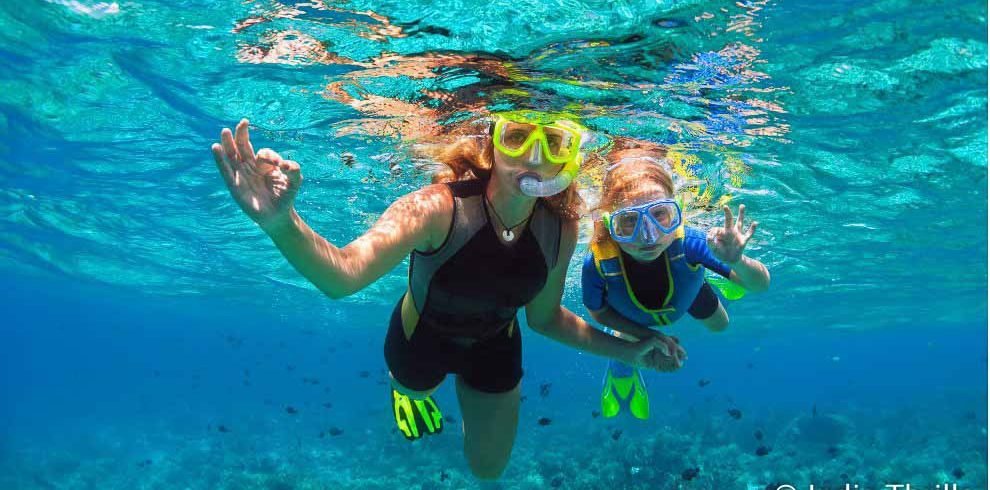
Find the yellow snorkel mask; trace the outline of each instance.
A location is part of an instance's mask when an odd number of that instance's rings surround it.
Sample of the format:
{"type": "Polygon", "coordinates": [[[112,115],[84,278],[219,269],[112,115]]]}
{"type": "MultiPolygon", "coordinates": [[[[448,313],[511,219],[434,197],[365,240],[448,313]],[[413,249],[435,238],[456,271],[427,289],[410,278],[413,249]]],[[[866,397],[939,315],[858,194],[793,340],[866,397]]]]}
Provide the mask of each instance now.
{"type": "Polygon", "coordinates": [[[506,156],[518,158],[529,152],[531,164],[538,165],[548,162],[563,167],[553,179],[543,180],[533,174],[525,174],[521,176],[518,183],[523,193],[533,197],[545,197],[554,195],[566,189],[576,176],[582,158],[580,147],[588,131],[584,127],[561,114],[547,113],[535,111],[512,111],[493,114],[494,120],[492,132],[492,139],[495,149],[506,156]]]}

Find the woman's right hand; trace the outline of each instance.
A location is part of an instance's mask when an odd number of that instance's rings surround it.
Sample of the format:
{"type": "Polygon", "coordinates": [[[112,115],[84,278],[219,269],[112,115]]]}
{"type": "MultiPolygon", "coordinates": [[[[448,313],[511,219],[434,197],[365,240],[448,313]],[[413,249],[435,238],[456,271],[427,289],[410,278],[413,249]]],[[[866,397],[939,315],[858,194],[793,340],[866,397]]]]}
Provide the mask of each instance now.
{"type": "Polygon", "coordinates": [[[249,139],[247,119],[242,119],[236,128],[236,135],[227,128],[222,129],[220,143],[214,143],[211,148],[218,168],[233,198],[245,213],[264,229],[291,219],[294,199],[300,186],[302,178],[299,165],[295,161],[284,160],[274,151],[266,148],[255,153],[249,139]]]}

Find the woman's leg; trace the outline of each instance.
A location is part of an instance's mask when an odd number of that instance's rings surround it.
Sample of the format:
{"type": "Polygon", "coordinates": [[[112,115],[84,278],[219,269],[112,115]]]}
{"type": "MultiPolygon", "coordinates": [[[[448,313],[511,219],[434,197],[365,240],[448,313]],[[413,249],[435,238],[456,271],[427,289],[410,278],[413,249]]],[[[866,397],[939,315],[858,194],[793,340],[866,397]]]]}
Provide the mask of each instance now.
{"type": "Polygon", "coordinates": [[[456,388],[463,419],[464,441],[464,450],[465,456],[474,475],[481,479],[496,479],[501,475],[509,460],[517,431],[520,403],[520,384],[509,391],[500,393],[487,393],[472,388],[458,375],[456,384],[456,388]]]}
{"type": "Polygon", "coordinates": [[[430,339],[427,332],[415,332],[415,336],[406,333],[402,322],[400,310],[401,306],[397,305],[392,316],[384,347],[385,360],[388,366],[393,388],[391,396],[392,408],[398,430],[409,440],[416,440],[424,434],[437,434],[443,430],[443,417],[439,408],[430,395],[443,381],[448,369],[445,364],[448,354],[443,343],[436,339],[430,339]]]}

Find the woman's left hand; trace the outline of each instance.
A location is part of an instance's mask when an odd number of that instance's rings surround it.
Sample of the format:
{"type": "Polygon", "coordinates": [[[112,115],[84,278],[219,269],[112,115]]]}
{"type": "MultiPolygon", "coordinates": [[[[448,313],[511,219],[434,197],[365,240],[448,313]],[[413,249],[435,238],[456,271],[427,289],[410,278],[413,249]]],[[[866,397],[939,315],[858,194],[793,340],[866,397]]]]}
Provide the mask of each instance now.
{"type": "Polygon", "coordinates": [[[724,227],[715,227],[709,230],[707,237],[708,245],[717,259],[729,264],[734,264],[741,260],[745,247],[755,232],[758,222],[752,221],[747,230],[743,232],[743,223],[745,212],[745,205],[741,204],[738,209],[738,220],[734,220],[731,210],[727,205],[723,206],[725,217],[724,227]]]}
{"type": "Polygon", "coordinates": [[[632,347],[632,358],[622,361],[636,367],[650,369],[665,372],[671,372],[681,368],[683,364],[679,356],[683,351],[677,342],[678,352],[671,352],[668,342],[658,336],[636,341],[632,347]]]}

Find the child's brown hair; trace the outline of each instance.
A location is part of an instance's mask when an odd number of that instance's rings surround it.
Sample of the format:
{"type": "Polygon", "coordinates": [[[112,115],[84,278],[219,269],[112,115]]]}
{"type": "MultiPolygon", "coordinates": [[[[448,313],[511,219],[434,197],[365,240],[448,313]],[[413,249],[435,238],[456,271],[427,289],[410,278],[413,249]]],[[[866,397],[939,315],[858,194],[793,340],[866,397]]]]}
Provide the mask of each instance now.
{"type": "MultiPolygon", "coordinates": [[[[634,196],[642,192],[658,186],[670,197],[674,197],[674,186],[671,176],[664,167],[653,160],[662,160],[665,152],[636,148],[625,148],[611,151],[606,158],[611,169],[605,174],[601,198],[596,210],[610,212],[614,211],[618,202],[630,196],[634,196]]],[[[595,223],[595,230],[593,238],[593,243],[602,243],[610,239],[610,234],[601,221],[595,223]]]]}

